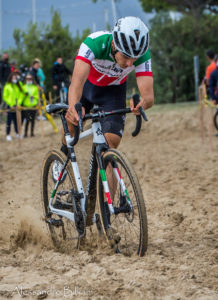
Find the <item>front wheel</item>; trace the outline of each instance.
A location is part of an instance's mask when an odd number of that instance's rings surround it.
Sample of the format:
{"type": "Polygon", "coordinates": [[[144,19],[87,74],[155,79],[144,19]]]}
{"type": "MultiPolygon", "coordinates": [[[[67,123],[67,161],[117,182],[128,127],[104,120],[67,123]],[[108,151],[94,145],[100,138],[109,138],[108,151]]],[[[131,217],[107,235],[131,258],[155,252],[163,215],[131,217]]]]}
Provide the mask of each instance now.
{"type": "Polygon", "coordinates": [[[98,170],[97,192],[97,196],[102,226],[109,241],[112,241],[112,245],[116,247],[116,251],[129,256],[136,253],[140,256],[144,255],[147,249],[148,234],[146,210],[142,192],[136,175],[132,167],[125,156],[117,150],[109,149],[103,156],[103,164],[106,171],[102,170],[98,170]],[[108,182],[110,196],[115,213],[111,215],[109,209],[107,202],[108,197],[108,193],[104,190],[105,182],[108,182]]]}
{"type": "Polygon", "coordinates": [[[68,163],[62,176],[59,185],[56,190],[56,185],[66,158],[64,158],[62,154],[58,152],[53,150],[48,152],[43,162],[42,168],[41,181],[41,197],[44,213],[44,219],[48,226],[49,231],[51,235],[52,240],[55,246],[61,250],[63,249],[65,250],[69,249],[70,250],[77,247],[79,238],[75,223],[68,219],[55,214],[52,214],[49,209],[49,202],[52,196],[52,205],[56,208],[63,209],[67,211],[73,212],[72,189],[76,190],[74,177],[71,165],[68,163]]]}

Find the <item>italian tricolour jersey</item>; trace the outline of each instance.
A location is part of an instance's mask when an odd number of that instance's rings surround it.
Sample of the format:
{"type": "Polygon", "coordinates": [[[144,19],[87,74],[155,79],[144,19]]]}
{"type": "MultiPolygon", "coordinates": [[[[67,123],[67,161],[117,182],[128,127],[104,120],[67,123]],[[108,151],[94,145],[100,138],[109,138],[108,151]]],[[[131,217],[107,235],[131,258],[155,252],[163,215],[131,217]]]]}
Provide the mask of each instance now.
{"type": "Polygon", "coordinates": [[[91,83],[98,86],[119,85],[125,82],[128,74],[135,69],[136,76],[152,76],[151,57],[148,49],[145,54],[134,62],[133,66],[124,69],[119,66],[114,60],[112,54],[112,33],[105,31],[100,31],[91,34],[85,39],[81,45],[76,58],[88,63],[91,67],[88,79],[91,83]]]}

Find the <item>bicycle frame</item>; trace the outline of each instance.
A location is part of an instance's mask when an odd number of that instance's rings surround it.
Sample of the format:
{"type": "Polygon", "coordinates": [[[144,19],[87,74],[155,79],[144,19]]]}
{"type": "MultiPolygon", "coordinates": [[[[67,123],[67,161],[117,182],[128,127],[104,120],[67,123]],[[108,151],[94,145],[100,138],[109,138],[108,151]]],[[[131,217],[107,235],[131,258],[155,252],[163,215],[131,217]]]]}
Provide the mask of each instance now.
{"type": "MultiPolygon", "coordinates": [[[[86,202],[89,197],[92,204],[94,210],[96,201],[96,188],[97,170],[99,167],[102,182],[110,213],[110,214],[114,214],[114,208],[112,204],[111,195],[110,195],[108,182],[106,178],[106,172],[103,163],[101,154],[109,148],[106,142],[104,135],[102,131],[100,122],[92,122],[92,128],[85,131],[80,134],[79,139],[80,140],[93,135],[93,145],[90,158],[90,163],[89,170],[87,187],[85,193],[78,165],[75,154],[74,149],[71,145],[74,138],[69,135],[65,135],[67,144],[68,150],[70,154],[66,160],[64,164],[60,174],[57,182],[53,191],[49,203],[50,212],[67,218],[74,222],[74,213],[60,209],[57,209],[52,206],[52,202],[55,195],[63,174],[66,167],[70,159],[75,179],[77,190],[80,196],[80,202],[81,208],[85,216],[87,216],[86,209],[86,202]]],[[[119,170],[116,166],[113,166],[113,171],[121,187],[122,193],[126,196],[131,208],[132,208],[132,204],[129,198],[127,190],[119,170]]],[[[95,222],[95,215],[93,210],[93,218],[92,222],[95,222]]]]}
{"type": "MultiPolygon", "coordinates": [[[[70,135],[66,120],[63,111],[67,112],[68,105],[59,103],[61,104],[51,104],[46,107],[46,111],[49,113],[56,112],[63,110],[61,116],[62,121],[65,133],[65,137],[68,150],[68,156],[62,168],[49,201],[49,206],[50,212],[67,218],[74,222],[74,213],[61,209],[54,208],[52,205],[53,200],[67,165],[70,159],[75,179],[77,191],[76,197],[78,197],[80,201],[80,206],[83,214],[87,217],[86,210],[86,200],[89,199],[95,204],[96,200],[96,179],[97,169],[99,168],[104,191],[107,201],[110,213],[111,214],[116,214],[120,212],[119,208],[113,207],[107,179],[102,157],[102,152],[107,150],[108,148],[101,126],[99,119],[112,114],[122,114],[131,112],[130,108],[116,110],[109,112],[96,112],[90,115],[89,114],[85,115],[84,120],[92,119],[92,128],[79,134],[79,129],[82,124],[82,107],[80,103],[76,103],[75,107],[79,115],[80,115],[79,126],[73,127],[76,129],[74,137],[70,135]],[[93,134],[93,146],[91,154],[87,188],[86,193],[84,191],[83,185],[75,155],[74,147],[80,139],[85,138],[93,134]]],[[[122,194],[125,195],[132,210],[133,207],[123,180],[115,161],[114,162],[112,167],[120,187],[122,194]]],[[[131,136],[135,136],[140,132],[141,126],[141,114],[146,122],[147,120],[144,110],[140,107],[140,115],[136,115],[136,127],[131,136]]],[[[139,101],[139,97],[133,98],[135,107],[139,101]]],[[[73,189],[69,192],[73,193],[73,189]]],[[[93,218],[95,216],[93,210],[93,218]]]]}
{"type": "Polygon", "coordinates": [[[96,196],[95,182],[92,181],[93,175],[96,179],[97,170],[96,159],[96,153],[99,153],[98,158],[99,163],[102,164],[100,154],[102,149],[107,149],[106,141],[103,134],[101,130],[101,126],[100,122],[94,122],[91,128],[85,131],[80,134],[79,139],[80,140],[93,135],[93,146],[91,155],[90,160],[90,166],[89,171],[87,189],[85,194],[84,190],[83,185],[78,165],[75,154],[74,149],[71,145],[74,138],[68,135],[65,136],[69,153],[70,153],[70,157],[67,158],[64,164],[60,174],[57,182],[51,196],[49,203],[50,212],[67,218],[74,222],[74,213],[60,209],[57,209],[52,206],[52,202],[55,195],[63,174],[66,167],[70,159],[75,179],[77,190],[80,195],[80,202],[82,211],[86,216],[86,208],[85,210],[86,198],[92,194],[92,198],[96,196]]]}

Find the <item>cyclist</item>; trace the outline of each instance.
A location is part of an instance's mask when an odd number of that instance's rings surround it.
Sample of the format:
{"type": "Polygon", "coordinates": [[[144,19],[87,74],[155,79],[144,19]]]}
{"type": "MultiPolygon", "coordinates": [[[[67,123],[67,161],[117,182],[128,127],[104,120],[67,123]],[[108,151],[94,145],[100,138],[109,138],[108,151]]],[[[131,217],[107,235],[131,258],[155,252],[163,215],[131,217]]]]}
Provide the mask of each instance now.
{"type": "MultiPolygon", "coordinates": [[[[148,28],[139,18],[130,16],[118,20],[112,32],[102,31],[93,33],[84,40],[79,49],[76,59],[68,97],[69,107],[66,116],[68,123],[69,130],[73,136],[73,124],[78,124],[78,115],[74,107],[75,103],[80,101],[83,106],[83,114],[88,113],[95,103],[105,111],[110,111],[113,109],[125,108],[126,104],[126,82],[127,74],[134,70],[136,73],[136,79],[139,91],[141,96],[139,104],[134,109],[133,100],[129,101],[131,109],[134,114],[139,114],[139,107],[141,106],[145,109],[150,108],[153,104],[154,100],[153,87],[153,81],[151,65],[151,56],[148,48],[149,42],[148,28]]],[[[108,145],[113,148],[117,148],[120,142],[123,132],[125,120],[125,115],[115,115],[104,118],[102,125],[103,131],[108,145]]],[[[63,143],[61,150],[67,155],[67,148],[63,137],[63,143]]]]}

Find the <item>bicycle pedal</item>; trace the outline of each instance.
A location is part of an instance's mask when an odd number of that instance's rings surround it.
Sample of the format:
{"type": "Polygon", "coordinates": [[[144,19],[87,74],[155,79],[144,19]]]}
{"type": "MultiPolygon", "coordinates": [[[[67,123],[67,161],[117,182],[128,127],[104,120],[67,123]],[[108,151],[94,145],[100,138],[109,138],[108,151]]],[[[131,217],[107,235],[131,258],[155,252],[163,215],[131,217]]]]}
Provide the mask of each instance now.
{"type": "Polygon", "coordinates": [[[63,221],[60,219],[55,219],[51,218],[47,220],[46,219],[46,223],[47,223],[56,227],[64,226],[63,225],[63,221]]]}

